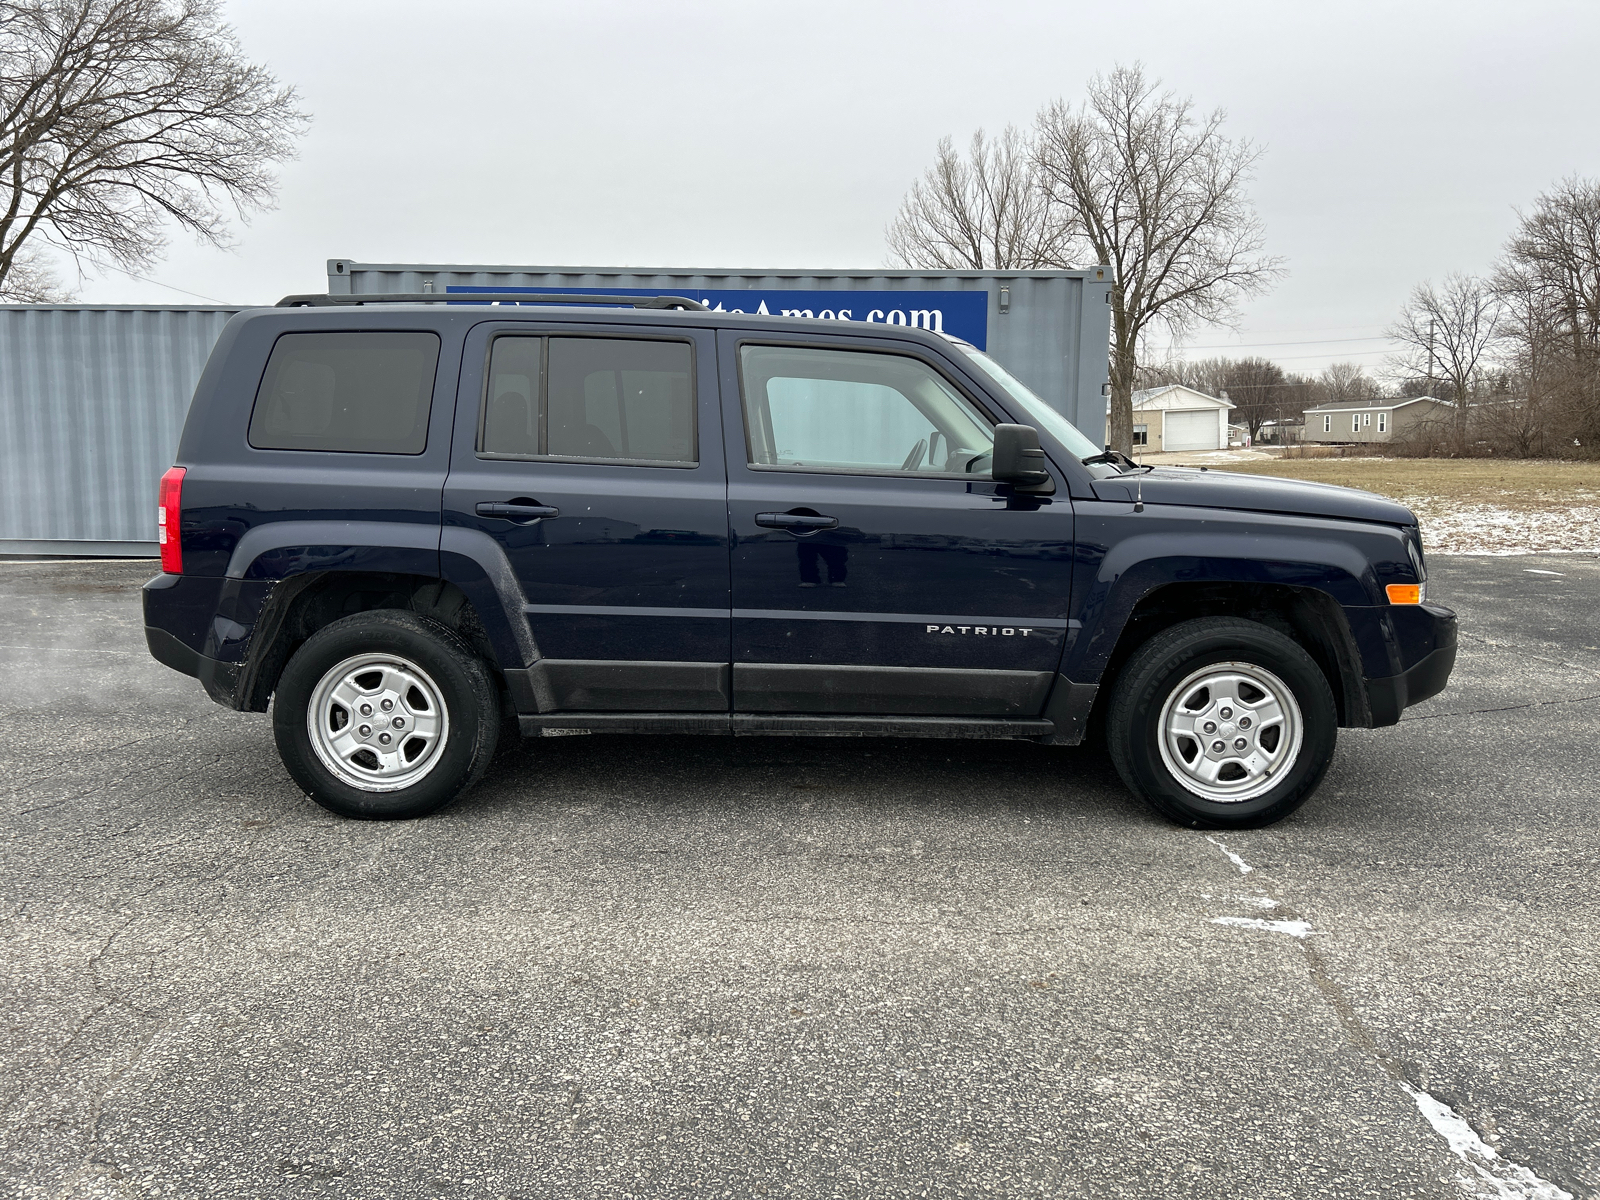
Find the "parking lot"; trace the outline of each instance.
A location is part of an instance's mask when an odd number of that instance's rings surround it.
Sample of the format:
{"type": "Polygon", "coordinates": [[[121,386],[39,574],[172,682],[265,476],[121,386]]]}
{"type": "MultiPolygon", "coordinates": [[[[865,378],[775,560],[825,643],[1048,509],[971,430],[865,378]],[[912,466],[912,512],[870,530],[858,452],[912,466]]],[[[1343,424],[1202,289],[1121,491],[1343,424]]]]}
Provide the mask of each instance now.
{"type": "Polygon", "coordinates": [[[15,1196],[768,1196],[1349,1197],[1600,1196],[1600,558],[1573,556],[1435,559],[1431,593],[1462,613],[1463,646],[1452,687],[1390,730],[1347,730],[1321,792],[1281,826],[1227,837],[1177,829],[1145,812],[1098,751],[983,742],[575,736],[525,742],[459,806],[423,822],[364,824],[337,820],[297,793],[277,761],[267,717],[225,711],[144,653],[137,592],[150,563],[0,563],[1,914],[0,1181],[15,1196]],[[1498,1186],[1454,1151],[1434,1101],[1460,1114],[1498,1186]]]}

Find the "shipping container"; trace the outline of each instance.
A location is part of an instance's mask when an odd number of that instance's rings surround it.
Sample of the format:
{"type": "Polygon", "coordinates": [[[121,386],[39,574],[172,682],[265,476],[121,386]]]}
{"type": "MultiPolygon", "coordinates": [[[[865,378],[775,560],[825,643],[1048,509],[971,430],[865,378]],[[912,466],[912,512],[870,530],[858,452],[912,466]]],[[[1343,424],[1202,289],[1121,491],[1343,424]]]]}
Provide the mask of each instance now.
{"type": "Polygon", "coordinates": [[[1011,272],[894,270],[788,271],[633,270],[591,267],[487,266],[441,264],[369,264],[334,258],[328,261],[329,294],[492,292],[498,290],[681,295],[720,310],[920,326],[962,338],[987,351],[1100,445],[1104,443],[1111,276],[1110,268],[1011,272]]]}
{"type": "MultiPolygon", "coordinates": [[[[172,463],[190,400],[212,346],[227,320],[244,306],[0,305],[0,554],[155,556],[155,493],[161,473],[172,463]]],[[[1104,434],[1110,270],[999,272],[951,271],[627,271],[618,269],[375,264],[328,260],[329,293],[526,291],[683,294],[716,309],[919,326],[960,337],[988,351],[1100,444],[1104,434]]]]}
{"type": "Polygon", "coordinates": [[[155,556],[157,482],[173,461],[192,394],[215,340],[238,307],[188,307],[49,305],[0,305],[0,554],[155,556]]]}

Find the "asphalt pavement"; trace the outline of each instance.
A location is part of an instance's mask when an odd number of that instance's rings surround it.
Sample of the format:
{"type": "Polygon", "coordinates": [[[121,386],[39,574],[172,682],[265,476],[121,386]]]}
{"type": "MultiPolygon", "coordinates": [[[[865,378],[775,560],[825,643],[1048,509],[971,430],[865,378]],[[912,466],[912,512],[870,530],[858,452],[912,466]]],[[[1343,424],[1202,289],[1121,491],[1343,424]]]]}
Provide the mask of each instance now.
{"type": "Polygon", "coordinates": [[[1102,752],[1019,743],[577,736],[529,740],[455,808],[419,823],[367,824],[337,820],[299,794],[277,761],[267,716],[228,712],[144,653],[137,592],[150,563],[0,565],[0,1189],[20,1197],[1052,1196],[1057,1197],[1600,1197],[1600,559],[1548,557],[1434,559],[1431,593],[1461,612],[1464,644],[1451,688],[1389,730],[1346,730],[1320,793],[1278,827],[1221,838],[1166,825],[1125,792],[1102,752]]]}

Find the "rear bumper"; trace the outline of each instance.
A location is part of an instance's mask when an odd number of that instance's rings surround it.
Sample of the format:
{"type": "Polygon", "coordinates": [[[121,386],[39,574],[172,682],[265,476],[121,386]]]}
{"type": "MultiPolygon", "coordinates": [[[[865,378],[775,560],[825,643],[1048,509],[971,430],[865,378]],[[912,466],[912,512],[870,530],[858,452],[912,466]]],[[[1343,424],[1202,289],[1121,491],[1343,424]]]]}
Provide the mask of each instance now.
{"type": "Polygon", "coordinates": [[[1436,696],[1445,689],[1457,656],[1457,619],[1454,612],[1441,606],[1429,604],[1406,609],[1407,617],[1403,627],[1406,635],[1400,648],[1403,659],[1421,653],[1405,670],[1395,676],[1366,679],[1366,691],[1374,727],[1397,724],[1404,709],[1436,696]]]}
{"type": "Polygon", "coordinates": [[[164,574],[147,581],[142,592],[146,642],[152,657],[170,668],[200,680],[207,694],[218,703],[240,709],[239,684],[244,666],[242,659],[250,629],[224,616],[236,606],[223,592],[228,580],[164,574]]]}

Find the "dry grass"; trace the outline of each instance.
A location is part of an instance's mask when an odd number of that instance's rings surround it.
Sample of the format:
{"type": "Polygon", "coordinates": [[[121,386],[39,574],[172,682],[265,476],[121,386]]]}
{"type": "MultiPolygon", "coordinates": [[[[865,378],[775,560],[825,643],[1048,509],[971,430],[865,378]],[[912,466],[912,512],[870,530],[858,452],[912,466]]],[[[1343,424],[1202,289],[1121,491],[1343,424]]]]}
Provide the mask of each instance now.
{"type": "Polygon", "coordinates": [[[1362,489],[1412,504],[1422,499],[1450,505],[1487,505],[1516,512],[1555,512],[1600,505],[1600,462],[1557,462],[1532,460],[1452,459],[1260,459],[1214,464],[1217,469],[1280,476],[1362,489]]]}

